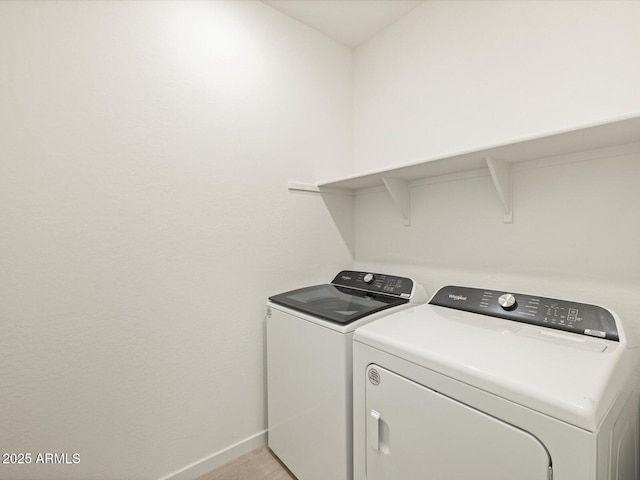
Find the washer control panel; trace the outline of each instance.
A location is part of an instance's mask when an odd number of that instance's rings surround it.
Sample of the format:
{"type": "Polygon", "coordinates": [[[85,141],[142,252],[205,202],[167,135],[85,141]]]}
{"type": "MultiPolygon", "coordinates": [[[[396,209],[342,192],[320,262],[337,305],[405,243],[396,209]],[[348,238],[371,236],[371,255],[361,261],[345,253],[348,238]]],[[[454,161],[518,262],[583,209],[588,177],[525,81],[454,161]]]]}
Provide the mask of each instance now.
{"type": "Polygon", "coordinates": [[[505,319],[540,326],[596,337],[609,340],[619,341],[619,335],[614,317],[609,311],[599,306],[524,294],[456,286],[448,286],[440,289],[429,302],[431,304],[505,319]]]}
{"type": "Polygon", "coordinates": [[[403,298],[410,298],[413,290],[413,281],[409,278],[377,273],[353,271],[341,271],[334,279],[331,283],[336,286],[340,286],[396,296],[403,298]]]}

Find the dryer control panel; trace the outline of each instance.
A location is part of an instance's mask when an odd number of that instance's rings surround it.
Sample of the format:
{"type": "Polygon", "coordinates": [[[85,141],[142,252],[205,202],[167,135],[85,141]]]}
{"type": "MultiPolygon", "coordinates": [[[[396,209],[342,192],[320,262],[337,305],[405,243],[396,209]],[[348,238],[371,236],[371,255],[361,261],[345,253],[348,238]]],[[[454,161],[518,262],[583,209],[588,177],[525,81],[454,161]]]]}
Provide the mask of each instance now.
{"type": "Polygon", "coordinates": [[[598,306],[544,297],[507,292],[456,286],[448,286],[440,289],[429,302],[431,304],[505,319],[610,340],[619,341],[619,336],[614,316],[607,310],[598,306]]]}
{"type": "Polygon", "coordinates": [[[390,295],[396,296],[402,298],[410,298],[413,290],[413,281],[409,278],[377,273],[353,271],[341,271],[333,280],[331,283],[336,286],[341,286],[390,295]]]}

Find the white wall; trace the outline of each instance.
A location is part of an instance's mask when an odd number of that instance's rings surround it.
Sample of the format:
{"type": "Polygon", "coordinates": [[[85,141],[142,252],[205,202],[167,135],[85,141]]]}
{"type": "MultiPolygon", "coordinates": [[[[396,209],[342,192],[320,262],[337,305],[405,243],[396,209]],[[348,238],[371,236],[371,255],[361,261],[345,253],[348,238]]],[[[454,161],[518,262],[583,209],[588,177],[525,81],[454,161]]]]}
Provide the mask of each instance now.
{"type": "Polygon", "coordinates": [[[592,1],[552,2],[546,1],[428,1],[356,50],[354,73],[355,171],[360,172],[411,162],[593,123],[640,112],[640,28],[640,1],[592,1]]]}
{"type": "MultiPolygon", "coordinates": [[[[636,2],[427,2],[355,52],[355,171],[361,172],[531,136],[640,112],[640,29],[640,3],[636,2]]],[[[414,185],[411,190],[412,226],[404,227],[386,192],[368,191],[356,196],[355,255],[357,268],[411,274],[423,282],[431,294],[444,284],[459,284],[552,296],[605,305],[618,312],[631,327],[634,344],[638,344],[640,300],[640,256],[637,245],[640,234],[640,144],[554,159],[534,161],[514,167],[514,224],[503,224],[501,205],[488,173],[460,180],[414,185]]]]}
{"type": "Polygon", "coordinates": [[[488,173],[461,180],[413,186],[411,190],[412,215],[410,227],[403,226],[401,217],[384,191],[363,192],[356,197],[356,268],[410,274],[424,284],[431,295],[443,285],[464,285],[540,295],[605,305],[618,313],[629,327],[633,345],[640,345],[640,298],[637,294],[640,283],[640,253],[637,247],[640,227],[637,213],[640,209],[640,143],[623,147],[565,157],[549,162],[541,161],[518,165],[513,174],[514,198],[514,223],[502,223],[502,207],[488,173]]]}
{"type": "Polygon", "coordinates": [[[313,282],[323,282],[353,262],[319,196],[288,194],[286,180],[312,181],[326,171],[347,173],[351,158],[351,51],[258,2],[0,2],[0,416],[0,452],[80,453],[80,465],[1,465],[0,478],[157,479],[252,436],[265,439],[264,302],[268,295],[313,282]]]}

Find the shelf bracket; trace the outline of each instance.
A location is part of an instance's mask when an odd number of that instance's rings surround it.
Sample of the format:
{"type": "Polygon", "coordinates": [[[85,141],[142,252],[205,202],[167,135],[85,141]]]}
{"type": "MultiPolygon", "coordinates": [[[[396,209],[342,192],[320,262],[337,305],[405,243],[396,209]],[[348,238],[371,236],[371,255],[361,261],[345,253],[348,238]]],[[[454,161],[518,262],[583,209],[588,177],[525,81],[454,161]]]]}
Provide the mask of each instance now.
{"type": "Polygon", "coordinates": [[[389,177],[382,177],[383,182],[394,202],[399,209],[403,217],[405,226],[410,226],[410,195],[409,182],[395,178],[389,177]]]}
{"type": "Polygon", "coordinates": [[[311,184],[296,182],[288,182],[288,190],[293,193],[315,195],[320,196],[331,216],[352,258],[355,256],[354,227],[354,198],[353,191],[345,189],[325,187],[311,184]]]}
{"type": "Polygon", "coordinates": [[[504,223],[513,223],[512,196],[512,182],[511,167],[509,163],[503,160],[499,160],[486,156],[485,159],[495,186],[496,190],[504,209],[503,220],[504,223]]]}

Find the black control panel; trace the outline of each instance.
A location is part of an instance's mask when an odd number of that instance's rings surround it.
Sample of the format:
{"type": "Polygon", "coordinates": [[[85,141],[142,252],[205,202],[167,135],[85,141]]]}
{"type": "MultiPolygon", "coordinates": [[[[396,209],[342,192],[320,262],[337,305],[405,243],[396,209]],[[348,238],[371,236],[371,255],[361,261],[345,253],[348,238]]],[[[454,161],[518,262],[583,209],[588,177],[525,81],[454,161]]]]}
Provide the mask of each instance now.
{"type": "Polygon", "coordinates": [[[413,281],[408,278],[376,273],[352,271],[341,271],[334,279],[331,283],[337,286],[341,286],[396,296],[403,298],[410,298],[413,288],[413,281]]]}
{"type": "Polygon", "coordinates": [[[448,286],[440,289],[432,299],[430,304],[531,324],[610,340],[619,341],[619,336],[615,321],[611,313],[607,310],[599,306],[537,296],[456,286],[448,286]]]}

